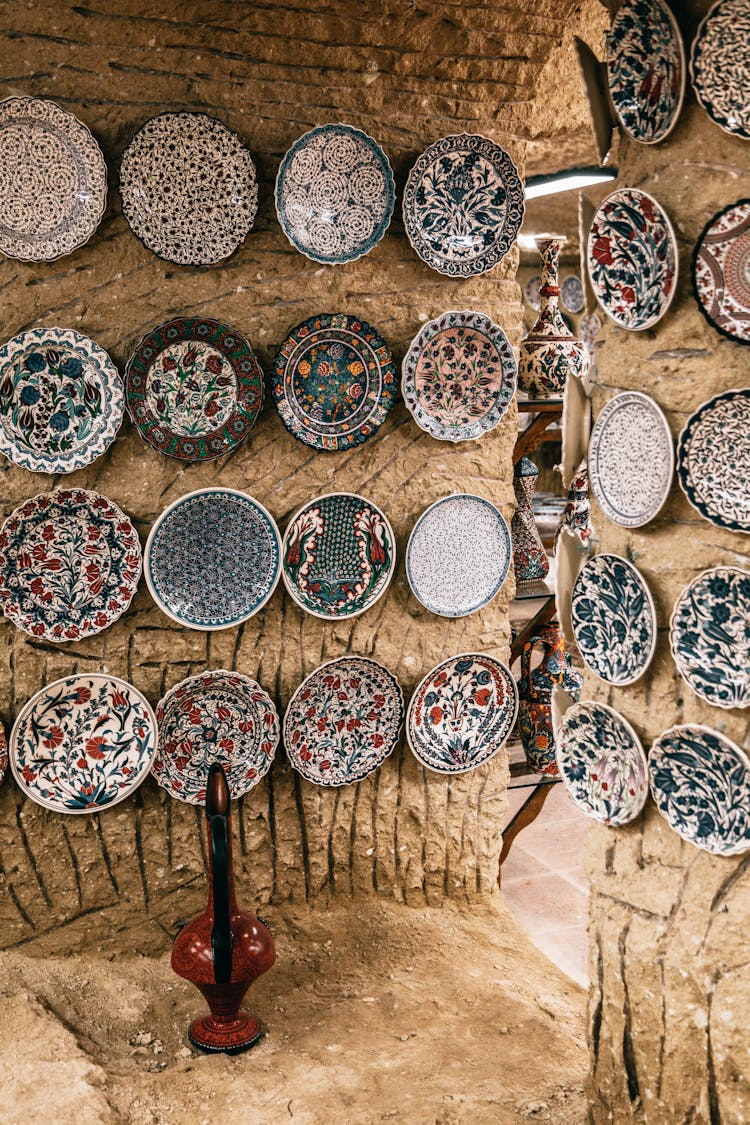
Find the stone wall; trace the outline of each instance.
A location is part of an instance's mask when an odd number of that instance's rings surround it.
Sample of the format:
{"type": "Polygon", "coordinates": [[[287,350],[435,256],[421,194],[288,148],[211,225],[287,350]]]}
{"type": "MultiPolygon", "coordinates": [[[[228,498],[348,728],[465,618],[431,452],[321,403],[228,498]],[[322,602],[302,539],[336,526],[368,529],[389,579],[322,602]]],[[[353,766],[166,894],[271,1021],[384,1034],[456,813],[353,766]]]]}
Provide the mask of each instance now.
{"type": "MultiPolygon", "coordinates": [[[[593,987],[590,999],[589,1034],[592,1063],[591,1122],[738,1123],[749,1119],[750,1070],[745,1023],[750,1003],[750,961],[747,950],[747,919],[750,914],[750,855],[730,859],[711,856],[680,840],[649,801],[643,816],[622,830],[593,827],[588,838],[587,870],[591,881],[590,964],[593,987]]],[[[661,323],[642,333],[627,333],[607,321],[598,350],[598,384],[594,399],[595,417],[608,397],[625,388],[649,392],[665,411],[675,437],[696,407],[719,391],[750,384],[750,351],[720,336],[705,322],[692,296],[690,278],[691,249],[710,216],[729,203],[750,194],[747,144],[725,134],[707,118],[689,90],[678,127],[666,143],[650,148],[623,140],[620,149],[620,182],[653,193],[670,215],[679,242],[681,279],[675,302],[661,323]]],[[[669,652],[668,623],[674,602],[685,585],[704,568],[722,563],[750,567],[750,540],[704,522],[689,505],[675,480],[670,499],[657,520],[634,532],[612,526],[596,507],[593,514],[602,547],[633,559],[655,596],[660,635],[654,663],[641,682],[615,691],[588,675],[583,697],[602,699],[624,713],[649,748],[653,739],[674,723],[697,722],[716,728],[746,748],[750,747],[748,712],[717,710],[699,700],[679,677],[669,652]]],[[[702,1],[681,5],[680,23],[687,45],[709,4],[702,1]]]]}

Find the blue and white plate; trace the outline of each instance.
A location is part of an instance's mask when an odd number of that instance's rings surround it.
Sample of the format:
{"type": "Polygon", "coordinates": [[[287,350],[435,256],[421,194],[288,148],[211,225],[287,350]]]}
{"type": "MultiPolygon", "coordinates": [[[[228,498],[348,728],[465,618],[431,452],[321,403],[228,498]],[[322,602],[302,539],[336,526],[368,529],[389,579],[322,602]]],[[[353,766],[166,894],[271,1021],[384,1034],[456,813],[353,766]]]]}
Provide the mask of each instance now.
{"type": "Polygon", "coordinates": [[[567,790],[573,800],[588,816],[611,826],[625,825],[640,814],[648,794],[648,767],[642,744],[632,727],[617,711],[602,702],[585,701],[575,704],[566,711],[555,739],[557,765],[567,790]]]}
{"type": "Polygon", "coordinates": [[[675,605],[670,624],[670,644],[677,668],[691,689],[710,704],[726,709],[750,707],[750,572],[734,567],[719,566],[705,571],[694,579],[682,592],[675,605]]]}
{"type": "Polygon", "coordinates": [[[607,65],[609,89],[619,122],[628,134],[641,143],[655,144],[665,139],[675,126],[683,103],[686,73],[685,55],[679,28],[667,4],[660,0],[626,0],[613,19],[608,39],[608,56],[607,65]]]}
{"type": "Polygon", "coordinates": [[[281,569],[281,541],[276,523],[266,509],[254,498],[240,491],[218,487],[197,490],[175,501],[158,517],[149,534],[144,555],[144,570],[150,593],[161,610],[178,623],[197,630],[216,630],[236,626],[258,612],[269,600],[279,580],[281,569]]]}
{"type": "Polygon", "coordinates": [[[731,856],[750,850],[750,761],[742,750],[722,734],[704,726],[691,724],[670,728],[654,742],[649,755],[650,788],[656,805],[672,829],[684,839],[701,849],[718,855],[731,856]]]}
{"type": "Polygon", "coordinates": [[[690,504],[704,518],[719,527],[738,532],[750,532],[750,387],[726,391],[703,404],[689,419],[678,440],[678,480],[690,504]]]}
{"type": "Polygon", "coordinates": [[[563,304],[569,312],[577,315],[583,311],[585,304],[584,290],[580,277],[576,274],[569,274],[563,278],[560,285],[561,297],[563,304]]]}
{"type": "Polygon", "coordinates": [[[354,260],[369,252],[381,239],[390,222],[395,202],[395,186],[391,166],[381,147],[367,134],[347,124],[337,123],[323,125],[306,133],[295,142],[283,158],[276,180],[275,199],[279,222],[292,245],[314,261],[326,264],[339,264],[354,260]]]}
{"type": "Polygon", "coordinates": [[[656,611],[650,591],[639,571],[628,560],[613,554],[599,554],[586,561],[577,577],[572,590],[572,625],[577,646],[586,665],[601,679],[616,686],[622,686],[635,682],[643,674],[653,658],[657,637],[656,611]]]}
{"type": "Polygon", "coordinates": [[[524,188],[510,155],[496,143],[481,135],[460,134],[445,137],[433,143],[419,158],[409,173],[403,197],[403,217],[407,236],[416,253],[434,270],[452,276],[471,276],[486,272],[499,263],[514,243],[524,215],[524,188]]]}
{"type": "Polygon", "coordinates": [[[691,50],[690,68],[692,84],[697,98],[711,119],[726,132],[739,138],[750,139],[750,0],[718,0],[710,10],[698,28],[691,50]]]}

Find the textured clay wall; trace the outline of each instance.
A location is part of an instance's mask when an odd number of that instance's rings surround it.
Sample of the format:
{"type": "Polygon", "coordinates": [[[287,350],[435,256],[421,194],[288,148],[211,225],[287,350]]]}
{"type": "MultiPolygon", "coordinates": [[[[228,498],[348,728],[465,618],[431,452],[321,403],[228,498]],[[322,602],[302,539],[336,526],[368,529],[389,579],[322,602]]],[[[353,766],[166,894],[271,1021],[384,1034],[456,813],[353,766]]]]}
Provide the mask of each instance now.
{"type": "MultiPolygon", "coordinates": [[[[50,266],[0,262],[3,339],[36,325],[74,326],[107,349],[121,368],[144,331],[175,315],[202,314],[223,320],[247,334],[266,367],[292,325],[319,311],[353,312],[374,324],[391,343],[397,362],[422,322],[448,308],[478,308],[495,318],[518,344],[522,322],[514,250],[490,276],[456,283],[430,271],[410,250],[398,215],[374,253],[345,267],[321,268],[291,249],[276,221],[271,192],[278,163],[291,142],[313,125],[345,119],[380,140],[394,165],[399,196],[409,167],[427,144],[447,133],[465,130],[492,135],[521,163],[533,85],[571,5],[545,1],[529,15],[494,4],[419,3],[189,3],[173,6],[171,18],[155,18],[151,5],[136,1],[97,8],[63,4],[6,6],[0,38],[0,95],[50,96],[86,120],[102,145],[110,170],[110,202],[103,224],[89,246],[50,266]],[[162,110],[203,110],[235,129],[255,155],[260,181],[260,210],[254,231],[231,261],[210,270],[181,269],[158,261],[131,235],[120,211],[115,170],[128,139],[146,119],[162,110]]],[[[240,882],[250,902],[378,891],[414,903],[490,895],[495,884],[507,774],[504,756],[462,779],[428,778],[403,745],[374,776],[354,787],[328,793],[297,779],[281,751],[270,775],[238,807],[240,882]]],[[[0,710],[6,725],[40,684],[71,672],[105,667],[135,683],[154,703],[175,681],[207,667],[233,668],[260,679],[282,711],[298,682],[321,661],[346,653],[372,654],[398,674],[406,692],[445,654],[478,648],[507,659],[512,578],[490,608],[463,621],[443,621],[422,610],[409,591],[401,560],[395,580],[378,606],[356,621],[332,625],[302,614],[279,588],[267,609],[238,629],[207,635],[178,628],[154,607],[144,584],[125,618],[97,638],[57,648],[1,624],[0,710]]],[[[8,780],[0,793],[0,942],[66,948],[124,933],[140,949],[157,947],[204,895],[199,811],[171,801],[150,780],[124,805],[100,816],[64,819],[25,801],[8,780]]],[[[514,408],[500,428],[481,442],[452,448],[425,437],[399,403],[375,439],[348,454],[317,454],[289,436],[269,400],[249,441],[228,460],[185,468],[148,448],[127,421],[110,453],[69,481],[107,494],[134,518],[143,539],[156,515],[176,497],[210,483],[245,489],[266,505],[283,529],[292,510],[318,493],[342,488],[362,492],[384,508],[396,531],[400,556],[417,515],[432,500],[457,489],[478,491],[512,514],[511,451],[517,426],[514,408]]],[[[2,513],[60,481],[2,465],[2,513]]]]}
{"type": "MultiPolygon", "coordinates": [[[[625,829],[591,828],[586,865],[591,882],[590,966],[592,983],[589,1034],[592,1057],[592,1122],[643,1120],[650,1123],[738,1123],[749,1119],[750,1071],[746,1025],[750,1002],[750,969],[746,924],[750,913],[750,855],[730,859],[710,856],[681,841],[649,802],[644,815],[625,829]]],[[[598,385],[594,399],[595,417],[608,397],[623,389],[645,390],[663,407],[676,437],[694,408],[718,392],[750,383],[750,350],[721,337],[704,320],[691,296],[690,253],[705,223],[718,209],[750,193],[747,144],[726,135],[706,117],[690,92],[676,132],[653,149],[622,141],[619,182],[648,190],[667,208],[680,245],[681,282],[673,308],[654,329],[630,334],[607,322],[598,354],[598,385]]],[[[660,629],[656,657],[645,677],[632,687],[612,691],[589,675],[583,696],[608,701],[631,721],[647,749],[654,738],[674,723],[699,722],[723,731],[741,746],[750,747],[748,712],[717,710],[699,700],[679,677],[669,651],[668,622],[675,599],[694,575],[715,564],[750,566],[749,537],[718,529],[695,514],[675,481],[670,498],[658,519],[637,532],[616,528],[595,508],[594,517],[602,548],[630,557],[643,573],[655,598],[660,629]]],[[[708,3],[689,3],[679,21],[688,44],[708,3]]]]}

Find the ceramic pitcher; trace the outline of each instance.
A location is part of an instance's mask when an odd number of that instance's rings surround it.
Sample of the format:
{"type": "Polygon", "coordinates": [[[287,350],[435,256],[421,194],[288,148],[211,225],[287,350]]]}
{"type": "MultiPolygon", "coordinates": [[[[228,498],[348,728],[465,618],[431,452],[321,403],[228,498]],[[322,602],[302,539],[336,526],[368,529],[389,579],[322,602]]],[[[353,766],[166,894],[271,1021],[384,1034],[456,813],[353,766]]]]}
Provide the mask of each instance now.
{"type": "Polygon", "coordinates": [[[521,658],[521,678],[519,684],[519,728],[528,766],[531,771],[547,774],[557,774],[551,710],[552,691],[555,685],[561,685],[577,702],[583,686],[583,678],[571,665],[565,650],[565,642],[558,625],[550,624],[541,628],[525,643],[521,658]],[[540,664],[532,670],[532,656],[537,645],[543,645],[543,656],[540,664]]]}

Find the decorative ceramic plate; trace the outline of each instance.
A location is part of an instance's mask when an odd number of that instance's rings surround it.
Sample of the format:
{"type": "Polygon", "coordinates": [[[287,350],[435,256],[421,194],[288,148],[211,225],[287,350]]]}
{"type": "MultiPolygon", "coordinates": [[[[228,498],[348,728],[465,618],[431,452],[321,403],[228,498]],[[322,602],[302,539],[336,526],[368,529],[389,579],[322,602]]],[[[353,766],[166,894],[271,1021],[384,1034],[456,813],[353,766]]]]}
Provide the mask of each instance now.
{"type": "Polygon", "coordinates": [[[683,591],[675,604],[670,623],[670,643],[673,657],[680,673],[693,691],[712,705],[724,708],[750,707],[750,573],[737,567],[717,567],[705,571],[694,579],[683,591]]]}
{"type": "Polygon", "coordinates": [[[689,419],[678,440],[678,480],[689,502],[701,516],[717,526],[740,532],[750,532],[750,388],[729,390],[704,403],[689,419]]]}
{"type": "Polygon", "coordinates": [[[144,572],[152,597],[163,612],[180,624],[199,630],[214,630],[236,626],[258,612],[270,598],[279,580],[281,547],[278,529],[271,515],[258,501],[243,492],[218,487],[196,490],[178,499],[162,512],[150,530],[144,554],[144,572]]]}
{"type": "Polygon", "coordinates": [[[505,415],[516,389],[517,363],[512,347],[504,331],[483,314],[471,311],[449,311],[424,325],[411,344],[402,364],[402,393],[407,406],[419,426],[433,437],[454,442],[474,439],[495,428],[505,415]]]}
{"type": "Polygon", "coordinates": [[[354,260],[369,252],[381,239],[390,223],[395,201],[395,186],[391,166],[381,147],[367,134],[349,125],[338,123],[324,125],[310,131],[297,140],[283,158],[276,180],[275,201],[279,222],[292,245],[312,260],[326,264],[339,264],[354,260]]]}
{"type": "Polygon", "coordinates": [[[714,122],[731,135],[746,139],[750,138],[750,0],[720,0],[710,10],[698,28],[692,47],[690,65],[692,83],[697,99],[714,122]]]}
{"type": "Polygon", "coordinates": [[[469,276],[484,273],[499,263],[515,241],[524,213],[524,188],[512,159],[505,150],[484,136],[460,134],[445,137],[432,144],[419,158],[409,173],[403,197],[403,217],[407,235],[414,250],[433,269],[452,276],[469,276]]]}
{"type": "Polygon", "coordinates": [[[672,435],[663,412],[652,398],[640,392],[625,392],[616,395],[605,404],[594,425],[589,443],[588,462],[591,488],[597,501],[607,517],[617,525],[625,527],[640,527],[656,517],[666,501],[671,489],[674,473],[674,452],[672,435]]]}
{"type": "Polygon", "coordinates": [[[100,147],[86,125],[53,102],[43,99],[20,97],[0,101],[0,251],[11,257],[27,261],[50,261],[70,253],[87,242],[99,225],[106,207],[107,169],[100,147]]]}
{"type": "Polygon", "coordinates": [[[750,199],[743,199],[729,206],[712,217],[704,229],[695,247],[692,262],[693,287],[698,306],[711,325],[724,335],[742,344],[750,344],[750,199]]]}
{"type": "Polygon", "coordinates": [[[121,802],[137,788],[148,774],[157,744],[157,723],[151,707],[143,695],[127,682],[107,674],[77,674],[56,681],[41,689],[21,710],[11,733],[9,755],[12,772],[21,790],[35,802],[56,812],[78,814],[98,812],[121,802]]]}
{"type": "Polygon", "coordinates": [[[396,393],[396,370],[390,350],[384,339],[366,321],[341,313],[313,316],[294,328],[276,355],[271,375],[271,392],[284,425],[298,439],[315,448],[325,450],[349,449],[364,442],[376,432],[393,406],[396,393]]]}
{"type": "Polygon", "coordinates": [[[606,314],[621,327],[630,330],[643,330],[653,326],[664,316],[676,291],[678,268],[678,253],[675,235],[668,217],[658,202],[645,192],[630,188],[622,188],[608,196],[600,205],[594,216],[588,239],[587,262],[590,279],[596,298],[606,314]]]}
{"type": "Polygon", "coordinates": [[[559,771],[570,796],[586,815],[611,826],[620,826],[628,823],[641,813],[648,794],[648,769],[646,757],[641,743],[632,727],[616,710],[602,703],[586,701],[574,704],[564,715],[556,741],[556,758],[559,771]]]}
{"type": "Polygon", "coordinates": [[[263,401],[263,372],[247,339],[224,324],[211,319],[177,318],[161,325],[144,336],[128,362],[125,378],[128,409],[132,419],[146,441],[159,451],[178,460],[190,462],[211,460],[233,450],[248,436],[261,410],[263,401]]]}
{"type": "Polygon", "coordinates": [[[599,554],[589,559],[580,570],[572,589],[572,625],[578,649],[585,663],[599,678],[618,687],[635,682],[645,672],[654,654],[657,637],[656,612],[651,594],[640,572],[625,559],[613,554],[599,554]]]}
{"type": "Polygon", "coordinates": [[[71,329],[49,328],[30,330],[13,338],[0,349],[0,449],[13,463],[36,472],[68,473],[90,464],[109,447],[120,429],[124,404],[123,386],[118,373],[108,354],[90,339],[71,329]]]}
{"type": "Polygon", "coordinates": [[[649,755],[650,786],[656,805],[673,830],[700,849],[719,855],[732,856],[750,849],[750,762],[744,752],[725,736],[704,726],[691,724],[670,728],[654,742],[649,755]]]}
{"type": "Polygon", "coordinates": [[[584,308],[584,292],[582,283],[580,277],[575,274],[570,274],[562,279],[560,288],[562,301],[570,313],[577,314],[581,313],[584,308]]]}
{"type": "Polygon", "coordinates": [[[578,335],[586,345],[591,355],[593,355],[596,340],[602,327],[602,322],[599,316],[595,313],[584,314],[579,321],[578,330],[578,335]]]}
{"type": "Polygon", "coordinates": [[[407,712],[406,731],[409,746],[420,763],[430,770],[444,774],[460,774],[474,769],[493,758],[506,743],[516,720],[518,708],[518,690],[509,669],[505,665],[486,654],[468,653],[445,660],[425,676],[414,692],[407,712]]]}
{"type": "Polygon", "coordinates": [[[588,555],[587,549],[571,527],[562,524],[555,545],[555,612],[567,646],[572,649],[575,645],[575,635],[572,622],[572,592],[575,581],[588,555]]]}
{"type": "Polygon", "coordinates": [[[210,765],[218,763],[224,767],[232,799],[237,799],[255,786],[269,770],[280,739],[279,716],[267,692],[254,680],[237,672],[216,670],[188,677],[177,684],[161,699],[156,709],[160,744],[152,764],[152,772],[157,781],[171,796],[192,804],[204,804],[206,795],[206,779],[210,765]]]}
{"type": "Polygon", "coordinates": [[[161,114],[147,121],[134,136],[123,154],[120,170],[120,188],[123,212],[133,232],[159,258],[182,265],[210,265],[224,260],[238,248],[252,228],[257,209],[258,190],[255,166],[249,152],[237,136],[220,121],[203,113],[181,112],[161,114]]]}
{"type": "Polygon", "coordinates": [[[383,594],[391,581],[396,561],[396,542],[390,523],[378,507],[362,497],[352,493],[334,493],[318,497],[301,507],[291,519],[284,535],[282,551],[282,575],[287,589],[296,603],[309,614],[326,619],[352,618],[370,608],[383,594]]]}
{"type": "Polygon", "coordinates": [[[538,273],[529,278],[526,283],[523,291],[525,300],[534,311],[540,311],[541,305],[541,278],[538,273]]]}
{"type": "Polygon", "coordinates": [[[591,401],[580,379],[573,376],[566,379],[563,395],[563,412],[560,425],[561,433],[561,459],[559,467],[563,485],[566,490],[570,487],[582,462],[587,456],[591,430],[591,401]]]}
{"type": "Polygon", "coordinates": [[[511,537],[507,522],[496,507],[482,497],[470,494],[453,494],[437,501],[425,510],[416,522],[409,539],[406,554],[406,572],[411,589],[418,600],[430,611],[443,617],[462,617],[480,610],[494,598],[506,580],[512,558],[511,537]]]}
{"type": "Polygon", "coordinates": [[[129,608],[141,574],[141,550],[138,535],[129,518],[116,504],[96,492],[79,489],[60,489],[33,497],[11,513],[0,529],[0,605],[5,616],[21,629],[39,639],[57,642],[77,640],[97,634],[115,622],[129,608]]]}
{"type": "Polygon", "coordinates": [[[283,726],[284,743],[291,764],[306,780],[325,786],[341,786],[362,780],[380,766],[396,747],[404,716],[403,692],[396,677],[376,661],[364,657],[347,656],[322,664],[304,680],[292,697],[286,711],[283,726]]]}
{"type": "Polygon", "coordinates": [[[614,16],[608,39],[608,59],[607,66],[609,89],[619,122],[628,134],[641,143],[654,144],[666,139],[677,122],[684,98],[686,64],[681,34],[670,9],[662,0],[627,0],[614,16]]]}

